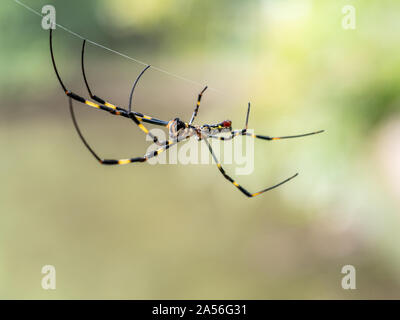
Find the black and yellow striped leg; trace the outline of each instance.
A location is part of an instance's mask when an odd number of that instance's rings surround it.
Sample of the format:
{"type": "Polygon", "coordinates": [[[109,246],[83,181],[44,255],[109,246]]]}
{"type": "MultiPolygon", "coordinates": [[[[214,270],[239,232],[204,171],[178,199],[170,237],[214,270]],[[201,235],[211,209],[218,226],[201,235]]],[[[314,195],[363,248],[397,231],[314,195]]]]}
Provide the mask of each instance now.
{"type": "Polygon", "coordinates": [[[151,66],[147,66],[139,75],[136,79],[130,94],[129,102],[129,106],[128,110],[118,107],[93,94],[88,83],[85,70],[84,58],[85,50],[86,40],[84,40],[82,45],[81,58],[81,68],[85,84],[89,94],[92,99],[105,106],[112,109],[117,113],[122,113],[127,114],[129,118],[135,122],[143,132],[147,134],[152,140],[155,144],[161,145],[159,141],[158,137],[154,136],[143,124],[141,124],[140,118],[145,121],[149,122],[153,124],[166,126],[168,122],[162,121],[151,117],[134,112],[131,111],[131,107],[134,90],[137,84],[144,72],[151,66]]]}
{"type": "Polygon", "coordinates": [[[76,119],[73,107],[72,98],[73,97],[69,97],[69,106],[72,120],[75,128],[81,140],[86,147],[89,151],[100,164],[107,165],[120,165],[138,162],[144,162],[151,158],[157,156],[164,151],[168,149],[172,146],[178,143],[179,141],[168,140],[163,142],[163,146],[160,148],[143,156],[139,157],[130,158],[122,159],[105,159],[99,156],[93,149],[86,140],[83,135],[80,129],[76,119]]]}
{"type": "MultiPolygon", "coordinates": [[[[82,57],[81,61],[82,66],[82,70],[85,82],[90,95],[94,99],[101,104],[97,104],[82,97],[66,89],[65,85],[62,81],[56,66],[53,50],[52,37],[52,30],[50,27],[50,49],[51,57],[54,69],[57,77],[62,88],[66,95],[75,100],[82,103],[94,108],[100,109],[108,112],[114,115],[118,115],[123,116],[130,119],[134,121],[137,126],[146,134],[149,134],[153,141],[157,143],[159,140],[156,136],[152,135],[149,131],[141,122],[136,116],[134,112],[127,112],[125,109],[116,107],[116,106],[105,101],[97,96],[93,95],[88,84],[86,77],[84,66],[84,50],[86,41],[84,41],[82,49],[82,57]]],[[[164,123],[167,124],[167,122],[164,123]]]]}
{"type": "Polygon", "coordinates": [[[117,111],[128,114],[129,112],[125,109],[117,106],[109,102],[104,99],[93,94],[88,82],[85,70],[85,65],[84,60],[85,52],[86,40],[83,40],[82,48],[81,53],[81,69],[85,84],[90,97],[92,99],[100,104],[117,111]]]}
{"type": "Polygon", "coordinates": [[[303,134],[287,136],[275,137],[266,136],[262,135],[253,134],[246,132],[246,135],[251,137],[265,140],[269,140],[269,141],[286,139],[303,137],[317,134],[325,132],[323,131],[325,130],[321,130],[313,132],[303,134]]]}
{"type": "Polygon", "coordinates": [[[244,128],[243,130],[239,130],[231,131],[231,135],[229,136],[223,137],[225,136],[209,135],[208,137],[215,139],[221,140],[223,141],[227,141],[231,140],[235,137],[241,135],[246,135],[246,131],[244,128]]]}
{"type": "Polygon", "coordinates": [[[55,61],[53,49],[52,36],[53,29],[50,27],[50,35],[49,39],[50,43],[50,50],[51,58],[54,70],[56,74],[58,80],[65,94],[71,98],[77,101],[98,109],[101,109],[117,115],[127,115],[126,110],[121,109],[121,111],[117,110],[117,107],[111,104],[106,103],[104,100],[92,94],[92,93],[87,83],[86,76],[84,72],[83,63],[84,49],[83,45],[82,58],[82,64],[84,79],[88,89],[91,98],[96,101],[100,103],[100,105],[85,99],[82,97],[66,89],[66,87],[60,77],[55,61]]]}
{"type": "Polygon", "coordinates": [[[153,142],[161,146],[160,140],[148,130],[136,116],[133,112],[129,113],[125,111],[114,109],[107,106],[97,104],[91,101],[87,100],[80,96],[72,92],[68,91],[65,91],[66,95],[71,98],[77,101],[87,105],[94,108],[106,111],[114,115],[118,115],[131,119],[145,134],[150,136],[153,142]]]}
{"type": "Polygon", "coordinates": [[[288,136],[274,137],[267,136],[254,134],[247,132],[246,129],[242,129],[244,130],[238,130],[232,131],[230,136],[226,137],[214,135],[210,135],[209,137],[211,138],[225,141],[230,140],[240,135],[245,135],[250,137],[255,138],[271,141],[278,140],[303,137],[318,134],[324,132],[324,130],[321,130],[314,132],[304,134],[288,136]]]}
{"type": "Polygon", "coordinates": [[[224,177],[229,181],[244,194],[248,197],[254,197],[268,191],[278,187],[294,178],[298,175],[298,173],[277,184],[260,191],[255,193],[251,193],[244,188],[236,182],[226,173],[221,164],[214,153],[212,148],[210,144],[207,139],[204,139],[205,143],[206,143],[211,154],[213,158],[216,163],[219,170],[224,177]]]}
{"type": "Polygon", "coordinates": [[[315,131],[315,132],[308,133],[297,135],[286,136],[276,137],[272,137],[263,135],[259,135],[250,133],[247,132],[250,109],[250,101],[248,104],[248,108],[246,116],[245,124],[245,128],[241,130],[237,130],[231,131],[231,135],[227,137],[220,136],[214,135],[209,135],[210,138],[226,141],[231,140],[237,136],[241,135],[245,135],[250,137],[255,138],[272,141],[273,140],[277,140],[293,138],[305,137],[306,136],[318,134],[324,132],[324,130],[315,131]]]}
{"type": "Polygon", "coordinates": [[[157,156],[179,142],[175,141],[169,140],[165,142],[165,145],[152,152],[148,153],[141,157],[132,158],[120,159],[105,159],[100,162],[101,164],[106,165],[121,165],[133,163],[138,162],[145,162],[150,159],[157,156]]]}
{"type": "MultiPolygon", "coordinates": [[[[140,78],[143,74],[150,66],[147,66],[140,74],[135,81],[134,86],[131,93],[130,99],[129,110],[119,107],[93,94],[88,82],[85,70],[84,58],[85,52],[85,48],[86,40],[83,41],[81,56],[81,68],[85,84],[89,94],[91,98],[99,103],[104,105],[110,108],[118,110],[127,114],[131,112],[131,103],[132,99],[133,91],[140,78]]],[[[165,121],[148,116],[138,112],[133,112],[137,118],[144,122],[150,123],[155,125],[166,126],[168,123],[168,121],[165,121]]]]}
{"type": "Polygon", "coordinates": [[[115,105],[110,103],[99,97],[93,94],[89,86],[86,75],[85,71],[84,62],[84,56],[85,50],[86,40],[83,40],[83,42],[81,54],[81,68],[85,84],[91,99],[92,99],[101,104],[104,105],[109,108],[116,110],[119,110],[125,112],[127,111],[125,109],[116,107],[115,105]]]}
{"type": "Polygon", "coordinates": [[[199,93],[198,97],[194,112],[193,113],[190,121],[189,124],[190,125],[192,124],[196,116],[197,116],[201,101],[202,96],[204,92],[205,92],[208,87],[207,86],[199,93]]]}
{"type": "Polygon", "coordinates": [[[106,159],[101,158],[92,148],[88,143],[84,137],[80,129],[76,119],[73,107],[72,99],[74,98],[70,97],[69,98],[69,103],[70,111],[74,126],[81,140],[86,147],[89,151],[96,159],[99,163],[107,165],[112,164],[121,164],[135,162],[142,162],[146,161],[143,157],[139,157],[127,159],[120,160],[106,159]]]}

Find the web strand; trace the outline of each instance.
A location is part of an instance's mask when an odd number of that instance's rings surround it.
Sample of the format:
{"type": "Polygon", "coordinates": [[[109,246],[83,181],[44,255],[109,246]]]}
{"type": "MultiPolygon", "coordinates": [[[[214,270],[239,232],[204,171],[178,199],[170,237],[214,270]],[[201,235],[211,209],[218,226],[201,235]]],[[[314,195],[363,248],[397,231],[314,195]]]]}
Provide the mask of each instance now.
{"type": "MultiPolygon", "coordinates": [[[[139,64],[146,66],[150,64],[129,56],[118,51],[114,50],[96,42],[86,38],[62,25],[57,23],[55,23],[56,26],[68,33],[72,35],[93,45],[115,54],[139,64]]],[[[161,68],[152,65],[152,69],[165,74],[200,87],[204,87],[204,84],[184,77],[170,72],[161,68]]],[[[12,0],[16,3],[38,16],[43,17],[44,15],[27,5],[18,0],[12,0]]],[[[222,93],[220,90],[210,87],[208,88],[212,90],[221,94],[222,93]]]]}

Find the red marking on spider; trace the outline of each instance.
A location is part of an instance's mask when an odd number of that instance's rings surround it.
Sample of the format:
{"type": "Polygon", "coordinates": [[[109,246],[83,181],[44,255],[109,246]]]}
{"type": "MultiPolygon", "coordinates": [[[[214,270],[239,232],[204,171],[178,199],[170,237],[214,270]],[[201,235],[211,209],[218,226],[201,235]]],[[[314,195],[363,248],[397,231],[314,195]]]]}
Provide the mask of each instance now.
{"type": "Polygon", "coordinates": [[[231,127],[232,123],[231,121],[227,120],[225,121],[223,121],[222,124],[223,127],[231,127]]]}

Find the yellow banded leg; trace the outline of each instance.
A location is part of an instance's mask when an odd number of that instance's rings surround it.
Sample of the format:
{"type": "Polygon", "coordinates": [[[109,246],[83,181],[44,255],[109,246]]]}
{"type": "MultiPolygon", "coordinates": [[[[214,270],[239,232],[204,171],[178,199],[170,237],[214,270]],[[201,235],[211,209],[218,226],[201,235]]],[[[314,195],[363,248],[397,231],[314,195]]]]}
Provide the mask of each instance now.
{"type": "Polygon", "coordinates": [[[242,129],[244,130],[240,130],[232,131],[232,132],[231,136],[225,137],[214,135],[210,135],[209,137],[214,139],[223,140],[230,140],[237,136],[241,135],[245,135],[254,138],[271,141],[286,139],[303,137],[318,134],[324,132],[324,130],[321,130],[304,134],[288,136],[275,137],[260,135],[255,134],[247,132],[246,129],[242,129]]]}
{"type": "Polygon", "coordinates": [[[201,101],[202,96],[204,92],[205,92],[208,87],[207,86],[199,93],[198,97],[194,112],[193,113],[190,121],[189,124],[190,125],[192,124],[196,116],[197,116],[201,101]]]}
{"type": "Polygon", "coordinates": [[[106,165],[123,165],[132,163],[137,162],[144,162],[151,158],[155,157],[157,156],[177,143],[179,142],[177,141],[172,140],[168,140],[163,142],[163,146],[160,148],[152,152],[146,154],[145,156],[141,157],[132,158],[120,159],[106,159],[100,160],[100,163],[106,165]]]}
{"type": "Polygon", "coordinates": [[[248,197],[254,197],[272,189],[273,189],[289,181],[298,175],[297,173],[291,177],[273,186],[260,191],[255,193],[251,193],[244,188],[235,181],[226,173],[221,164],[214,153],[212,148],[207,139],[204,139],[205,143],[206,143],[211,154],[213,158],[216,163],[219,170],[224,177],[229,181],[244,194],[248,197]]]}
{"type": "Polygon", "coordinates": [[[151,158],[155,157],[162,153],[164,151],[168,149],[173,145],[174,145],[178,142],[176,141],[172,140],[168,140],[163,142],[163,146],[160,148],[152,152],[148,153],[142,157],[131,158],[121,159],[105,159],[100,161],[101,164],[110,165],[123,165],[132,163],[137,162],[144,162],[151,158]]]}

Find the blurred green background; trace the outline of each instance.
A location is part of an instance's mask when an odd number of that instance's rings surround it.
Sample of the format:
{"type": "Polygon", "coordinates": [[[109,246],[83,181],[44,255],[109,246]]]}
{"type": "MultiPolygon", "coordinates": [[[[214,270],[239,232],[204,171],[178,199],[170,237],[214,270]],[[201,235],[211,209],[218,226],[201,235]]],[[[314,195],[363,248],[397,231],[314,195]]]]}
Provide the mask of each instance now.
{"type": "MultiPolygon", "coordinates": [[[[325,129],[324,135],[278,142],[255,141],[255,171],[251,176],[238,176],[237,181],[254,192],[299,171],[299,177],[283,187],[249,200],[222,178],[214,165],[155,165],[144,164],[115,167],[99,166],[80,142],[69,117],[68,104],[52,69],[48,44],[48,32],[41,28],[41,18],[9,0],[0,2],[0,98],[1,103],[0,134],[1,165],[0,170],[0,297],[30,299],[80,298],[161,299],[253,299],[400,298],[400,227],[400,80],[400,1],[226,0],[213,1],[171,0],[24,1],[38,11],[50,1],[57,9],[57,22],[92,40],[168,71],[220,90],[205,93],[197,123],[211,123],[229,118],[237,129],[243,126],[248,99],[253,103],[249,126],[260,134],[285,135],[325,129]],[[57,274],[57,290],[44,291],[41,287],[41,267],[46,264],[55,265],[57,274]],[[343,290],[341,268],[349,263],[357,269],[357,290],[343,290]],[[353,4],[357,11],[356,30],[344,30],[342,7],[353,4]]],[[[197,94],[202,87],[150,69],[143,78],[135,97],[135,110],[164,119],[190,119],[197,94]]],[[[140,156],[147,149],[142,133],[128,121],[101,112],[75,106],[82,130],[99,153],[106,157],[140,156]]],[[[126,107],[131,86],[143,66],[89,44],[86,59],[87,72],[95,94],[126,107]]],[[[80,40],[58,28],[54,34],[55,53],[60,73],[69,89],[86,96],[80,69],[80,40]]],[[[234,166],[226,167],[233,174],[234,166]]]]}

